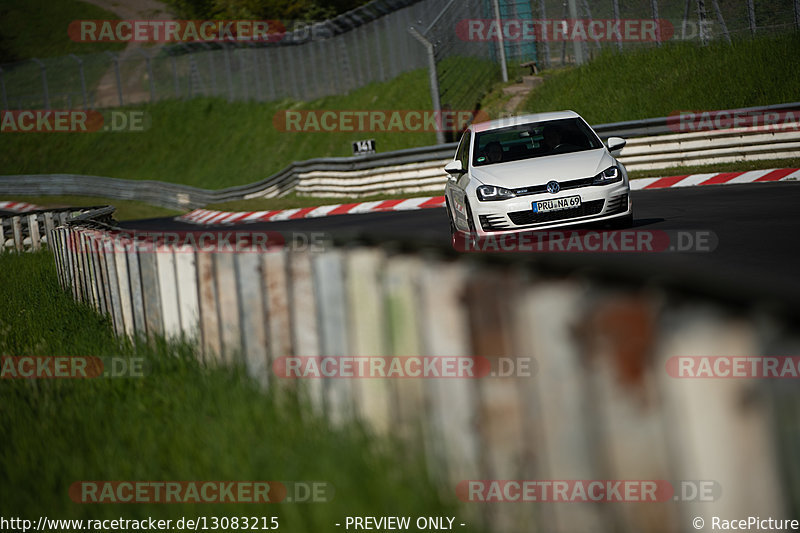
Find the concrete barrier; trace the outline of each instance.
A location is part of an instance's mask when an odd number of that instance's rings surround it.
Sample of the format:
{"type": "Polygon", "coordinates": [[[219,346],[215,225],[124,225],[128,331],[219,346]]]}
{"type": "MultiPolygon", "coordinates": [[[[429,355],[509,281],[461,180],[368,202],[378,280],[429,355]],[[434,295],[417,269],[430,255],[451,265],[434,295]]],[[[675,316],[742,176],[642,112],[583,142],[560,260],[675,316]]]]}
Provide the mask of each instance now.
{"type": "Polygon", "coordinates": [[[797,355],[800,341],[793,317],[766,314],[754,307],[734,307],[713,297],[661,287],[653,280],[612,284],[593,271],[515,262],[500,263],[430,251],[409,252],[356,246],[319,251],[279,249],[218,254],[160,244],[108,248],[119,236],[73,225],[51,230],[55,258],[62,285],[75,287],[76,295],[112,317],[117,333],[196,338],[201,356],[211,364],[240,364],[266,387],[292,387],[333,421],[358,418],[377,433],[394,435],[408,443],[410,453],[422,453],[444,494],[454,499],[467,480],[664,480],[678,492],[658,502],[642,501],[604,504],[461,502],[463,516],[493,532],[518,531],[521,523],[540,531],[687,531],[693,517],[784,516],[794,510],[790,490],[800,479],[800,471],[790,459],[800,430],[785,417],[797,412],[798,395],[794,380],[676,378],[668,370],[671,358],[686,356],[753,357],[797,355]],[[348,379],[337,377],[286,379],[275,370],[278,360],[292,355],[321,361],[329,357],[482,357],[496,365],[492,374],[477,378],[348,379]],[[718,488],[707,500],[696,497],[675,504],[684,485],[703,480],[718,488]]]}

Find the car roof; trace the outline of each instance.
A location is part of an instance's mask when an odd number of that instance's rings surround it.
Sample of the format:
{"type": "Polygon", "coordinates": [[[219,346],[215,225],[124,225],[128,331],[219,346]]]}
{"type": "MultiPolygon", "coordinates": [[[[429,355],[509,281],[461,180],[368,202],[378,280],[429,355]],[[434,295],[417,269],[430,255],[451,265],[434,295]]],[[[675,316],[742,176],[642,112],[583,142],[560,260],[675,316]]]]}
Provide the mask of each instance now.
{"type": "Polygon", "coordinates": [[[522,115],[491,120],[472,124],[470,127],[474,132],[479,132],[530,123],[571,118],[582,118],[576,112],[569,110],[550,112],[522,115]]]}

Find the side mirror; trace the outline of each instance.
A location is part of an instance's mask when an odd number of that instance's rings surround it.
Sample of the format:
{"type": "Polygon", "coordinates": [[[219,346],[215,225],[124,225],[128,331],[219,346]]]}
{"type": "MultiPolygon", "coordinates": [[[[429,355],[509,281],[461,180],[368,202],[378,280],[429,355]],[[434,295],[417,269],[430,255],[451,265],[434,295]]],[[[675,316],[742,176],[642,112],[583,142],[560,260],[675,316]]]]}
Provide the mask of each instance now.
{"type": "Polygon", "coordinates": [[[457,178],[464,174],[466,171],[463,167],[460,160],[453,160],[447,164],[444,168],[445,172],[454,177],[457,178]]]}
{"type": "Polygon", "coordinates": [[[609,137],[607,140],[607,145],[608,149],[612,156],[616,157],[620,156],[622,150],[626,144],[627,141],[625,139],[618,137],[609,137]]]}

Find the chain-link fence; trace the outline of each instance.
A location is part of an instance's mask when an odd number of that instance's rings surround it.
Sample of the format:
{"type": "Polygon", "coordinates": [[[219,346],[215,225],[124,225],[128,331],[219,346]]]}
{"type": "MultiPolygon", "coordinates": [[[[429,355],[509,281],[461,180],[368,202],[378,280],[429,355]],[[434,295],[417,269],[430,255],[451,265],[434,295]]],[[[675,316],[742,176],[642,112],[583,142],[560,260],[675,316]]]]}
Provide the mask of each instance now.
{"type": "Polygon", "coordinates": [[[622,49],[659,45],[673,41],[693,41],[704,44],[715,39],[733,40],[757,35],[800,29],[800,0],[573,0],[454,0],[445,3],[428,24],[421,26],[421,33],[433,46],[442,109],[475,109],[488,87],[501,77],[514,79],[537,68],[550,68],[585,62],[605,48],[622,49]],[[533,32],[525,34],[526,25],[533,32]]]}
{"type": "Polygon", "coordinates": [[[307,25],[287,34],[280,42],[246,47],[213,43],[148,46],[132,43],[122,52],[29,60],[0,66],[0,103],[4,109],[90,109],[202,96],[239,100],[270,101],[283,99],[308,100],[347,92],[371,83],[387,81],[407,71],[429,67],[442,109],[474,110],[492,83],[506,74],[513,79],[526,72],[520,66],[545,68],[585,62],[605,47],[618,49],[657,45],[667,41],[729,39],[800,28],[800,0],[376,0],[332,20],[307,25]],[[648,38],[621,40],[606,34],[589,31],[588,37],[573,34],[573,29],[592,29],[591,24],[599,21],[601,30],[630,21],[649,21],[659,19],[658,30],[648,38]],[[536,38],[500,38],[489,31],[496,22],[502,37],[515,21],[548,21],[551,34],[545,32],[536,38]],[[480,20],[485,34],[472,35],[469,22],[480,20]]]}
{"type": "Polygon", "coordinates": [[[424,51],[408,31],[409,26],[429,15],[429,3],[412,0],[376,0],[363,8],[331,20],[305,25],[288,33],[280,42],[246,47],[223,43],[189,43],[178,45],[146,46],[134,42],[119,54],[108,53],[29,60],[0,66],[0,102],[4,109],[38,109],[101,108],[167,99],[183,99],[201,96],[222,97],[231,101],[240,100],[268,101],[283,99],[308,100],[347,92],[370,83],[387,81],[405,72],[425,67],[424,51]]]}
{"type": "Polygon", "coordinates": [[[660,20],[650,39],[646,34],[642,38],[618,39],[605,34],[598,39],[592,39],[592,32],[585,40],[559,39],[540,42],[540,67],[549,67],[585,61],[605,47],[613,47],[618,49],[657,45],[665,42],[686,40],[703,43],[717,39],[732,40],[752,36],[800,29],[800,0],[556,0],[531,0],[534,16],[539,19],[580,19],[586,21],[620,21],[624,25],[626,21],[660,20]]]}

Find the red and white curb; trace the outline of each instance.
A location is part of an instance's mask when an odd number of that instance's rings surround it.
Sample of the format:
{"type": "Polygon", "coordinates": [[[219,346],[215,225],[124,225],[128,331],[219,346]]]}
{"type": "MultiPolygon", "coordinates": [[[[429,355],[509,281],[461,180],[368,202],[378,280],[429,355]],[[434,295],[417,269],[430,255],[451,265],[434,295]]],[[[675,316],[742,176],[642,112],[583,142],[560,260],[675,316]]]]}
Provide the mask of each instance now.
{"type": "Polygon", "coordinates": [[[444,207],[444,196],[404,199],[397,199],[368,202],[331,205],[283,210],[248,212],[232,212],[214,211],[199,209],[177,218],[177,220],[199,224],[224,224],[288,220],[321,217],[344,214],[353,214],[402,211],[440,207],[444,207]]]}
{"type": "Polygon", "coordinates": [[[699,174],[686,175],[656,178],[644,178],[631,180],[631,189],[636,190],[703,185],[733,184],[765,182],[800,180],[800,169],[792,168],[759,170],[743,172],[734,172],[699,174]]]}
{"type": "Polygon", "coordinates": [[[36,210],[40,210],[44,209],[44,207],[33,204],[23,202],[5,201],[0,201],[0,210],[4,210],[9,211],[22,213],[36,210]]]}
{"type": "MultiPolygon", "coordinates": [[[[215,225],[241,223],[290,220],[321,217],[344,214],[354,214],[401,211],[441,207],[445,204],[444,196],[398,199],[358,203],[341,204],[283,210],[248,212],[230,212],[199,209],[175,218],[179,221],[207,225],[215,225]]],[[[644,178],[631,180],[631,190],[637,190],[692,186],[765,182],[800,180],[800,169],[788,168],[737,172],[699,174],[654,178],[644,178]]]]}

